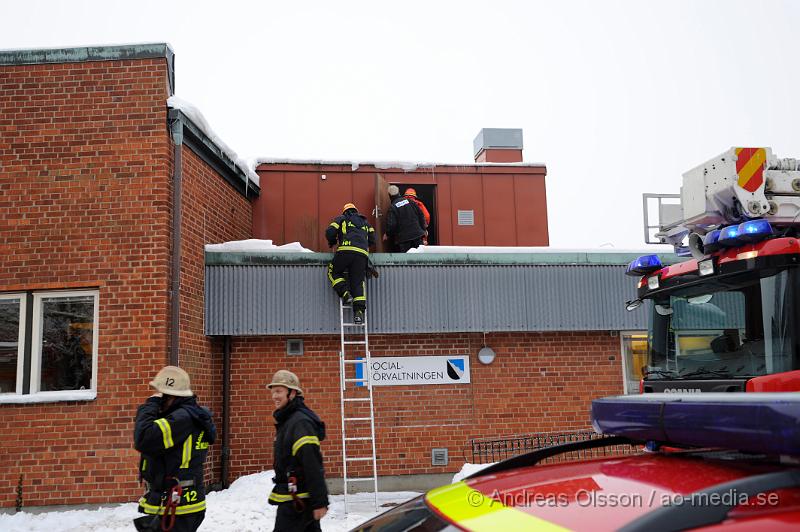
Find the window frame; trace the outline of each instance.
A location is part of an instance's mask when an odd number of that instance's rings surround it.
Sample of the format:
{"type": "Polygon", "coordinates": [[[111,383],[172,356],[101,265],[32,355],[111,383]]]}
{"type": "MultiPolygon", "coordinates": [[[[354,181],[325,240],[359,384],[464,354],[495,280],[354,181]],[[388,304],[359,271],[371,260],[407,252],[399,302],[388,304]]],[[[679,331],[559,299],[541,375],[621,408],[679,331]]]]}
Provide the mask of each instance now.
{"type": "Polygon", "coordinates": [[[10,300],[19,299],[19,322],[17,360],[16,382],[14,392],[4,392],[0,393],[0,398],[16,396],[23,394],[24,371],[25,355],[25,333],[27,302],[27,298],[25,292],[13,292],[9,293],[0,293],[0,300],[10,300]]]}
{"type": "Polygon", "coordinates": [[[19,350],[16,393],[0,393],[0,404],[9,403],[33,403],[67,401],[83,401],[96,399],[99,356],[99,290],[95,289],[77,290],[57,290],[18,292],[0,294],[1,299],[20,299],[20,345],[19,350]],[[82,390],[65,390],[41,391],[41,375],[43,332],[42,308],[44,299],[52,298],[85,297],[90,296],[93,301],[92,366],[90,388],[82,390]],[[25,363],[29,363],[30,370],[26,380],[25,363]],[[27,304],[31,301],[31,311],[29,316],[27,304]],[[28,393],[24,393],[26,381],[28,385],[28,393]],[[26,336],[30,328],[30,339],[26,336]],[[27,323],[30,315],[31,324],[27,323]]]}
{"type": "Polygon", "coordinates": [[[619,331],[620,349],[622,364],[623,391],[625,395],[634,394],[639,394],[640,392],[638,383],[634,386],[633,382],[628,379],[628,368],[632,361],[633,360],[628,360],[625,343],[626,335],[627,337],[636,336],[641,336],[648,337],[648,331],[646,330],[627,330],[619,331]]]}

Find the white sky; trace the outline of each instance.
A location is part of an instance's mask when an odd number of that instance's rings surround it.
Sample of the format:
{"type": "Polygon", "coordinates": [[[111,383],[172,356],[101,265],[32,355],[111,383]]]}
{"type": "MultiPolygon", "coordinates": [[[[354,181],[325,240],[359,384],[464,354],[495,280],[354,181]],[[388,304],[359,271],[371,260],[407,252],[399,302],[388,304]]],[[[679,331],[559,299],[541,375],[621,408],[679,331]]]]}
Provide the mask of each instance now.
{"type": "Polygon", "coordinates": [[[681,173],[734,146],[771,146],[778,157],[800,157],[800,3],[789,0],[577,1],[299,1],[55,1],[29,0],[4,3],[0,49],[53,47],[140,42],[170,42],[176,54],[176,94],[199,108],[220,138],[242,156],[316,159],[472,162],[472,140],[482,127],[515,127],[524,129],[525,162],[546,162],[551,246],[643,248],[642,192],[679,192],[681,173]]]}

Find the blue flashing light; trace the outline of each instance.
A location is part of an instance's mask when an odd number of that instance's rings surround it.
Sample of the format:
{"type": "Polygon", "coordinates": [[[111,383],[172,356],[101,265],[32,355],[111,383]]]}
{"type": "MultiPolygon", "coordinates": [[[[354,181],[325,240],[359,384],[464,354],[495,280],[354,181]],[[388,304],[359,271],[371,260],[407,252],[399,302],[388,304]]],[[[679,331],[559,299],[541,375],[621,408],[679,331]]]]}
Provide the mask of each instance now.
{"type": "Polygon", "coordinates": [[[707,234],[704,238],[703,242],[704,246],[704,253],[710,253],[719,250],[721,247],[718,241],[720,237],[721,231],[719,230],[713,230],[707,234]]]}
{"type": "Polygon", "coordinates": [[[755,453],[800,456],[800,396],[795,393],[763,393],[755,394],[706,393],[696,395],[648,394],[597,399],[592,404],[592,424],[601,434],[623,436],[636,440],[701,447],[717,447],[755,453]]]}
{"type": "Polygon", "coordinates": [[[763,219],[756,219],[744,222],[738,226],[738,238],[743,241],[748,242],[753,242],[765,239],[772,234],[772,228],[768,221],[763,219]]]}
{"type": "Polygon", "coordinates": [[[726,247],[733,247],[741,244],[742,242],[739,238],[738,230],[739,226],[737,225],[732,225],[725,228],[721,230],[717,243],[721,246],[726,247]]]}
{"type": "Polygon", "coordinates": [[[643,276],[658,270],[663,267],[660,260],[657,255],[646,255],[637,258],[629,264],[626,270],[626,275],[635,276],[643,276]]]}

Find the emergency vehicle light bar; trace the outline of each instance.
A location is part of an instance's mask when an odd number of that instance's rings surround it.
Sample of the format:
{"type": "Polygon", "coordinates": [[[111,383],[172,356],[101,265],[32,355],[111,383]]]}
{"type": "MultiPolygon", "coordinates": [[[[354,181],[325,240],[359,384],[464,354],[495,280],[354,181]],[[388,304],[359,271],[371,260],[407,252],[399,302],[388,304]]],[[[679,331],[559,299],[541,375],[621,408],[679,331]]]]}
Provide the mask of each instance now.
{"type": "Polygon", "coordinates": [[[654,441],[660,443],[701,447],[717,447],[757,453],[800,456],[800,393],[760,393],[756,394],[718,393],[704,393],[699,396],[653,393],[649,394],[602,398],[592,401],[592,423],[596,431],[605,435],[621,436],[640,441],[654,441]]]}
{"type": "Polygon", "coordinates": [[[646,255],[637,258],[629,264],[626,270],[626,275],[639,277],[660,269],[663,267],[661,262],[657,255],[646,255]]]}

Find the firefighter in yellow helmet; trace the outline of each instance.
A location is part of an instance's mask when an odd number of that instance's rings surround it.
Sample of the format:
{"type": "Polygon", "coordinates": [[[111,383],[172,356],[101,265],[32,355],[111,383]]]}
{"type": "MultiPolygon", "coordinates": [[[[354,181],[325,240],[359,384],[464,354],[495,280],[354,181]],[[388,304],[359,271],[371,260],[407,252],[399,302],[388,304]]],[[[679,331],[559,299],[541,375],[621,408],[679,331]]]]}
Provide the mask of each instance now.
{"type": "Polygon", "coordinates": [[[288,370],[278,370],[268,385],[275,408],[276,435],[274,445],[274,487],[269,496],[269,503],[277,506],[275,526],[275,532],[294,531],[316,532],[320,530],[320,521],[327,512],[329,502],[320,443],[325,437],[325,425],[320,419],[305,403],[298,377],[288,370]]]}
{"type": "Polygon", "coordinates": [[[368,265],[369,248],[375,244],[375,237],[374,230],[363,215],[359,213],[357,209],[353,203],[348,203],[343,206],[341,215],[333,219],[326,230],[325,234],[329,247],[335,247],[335,255],[328,267],[328,279],[339,297],[347,304],[352,303],[354,314],[353,320],[355,324],[363,324],[366,307],[365,278],[368,265]]]}
{"type": "Polygon", "coordinates": [[[175,532],[193,532],[199,527],[205,516],[204,466],[209,445],[215,443],[216,429],[209,410],[199,405],[191,389],[189,375],[182,369],[176,366],[167,366],[161,369],[150,384],[156,391],[137,411],[134,434],[134,446],[141,454],[139,466],[140,479],[145,481],[147,491],[139,501],[139,512],[149,514],[133,520],[137,530],[171,530],[175,532]]]}

